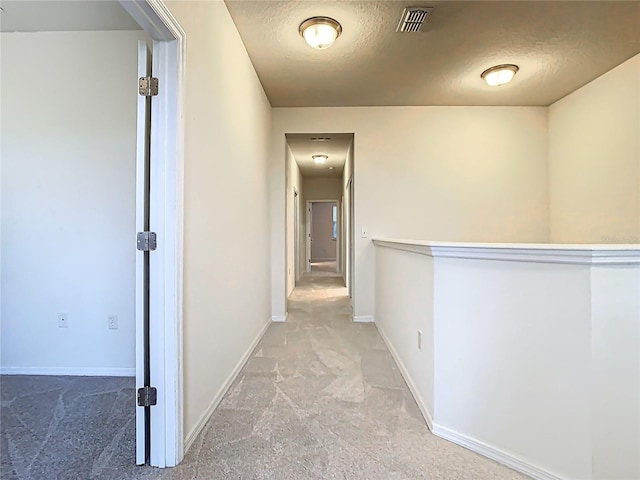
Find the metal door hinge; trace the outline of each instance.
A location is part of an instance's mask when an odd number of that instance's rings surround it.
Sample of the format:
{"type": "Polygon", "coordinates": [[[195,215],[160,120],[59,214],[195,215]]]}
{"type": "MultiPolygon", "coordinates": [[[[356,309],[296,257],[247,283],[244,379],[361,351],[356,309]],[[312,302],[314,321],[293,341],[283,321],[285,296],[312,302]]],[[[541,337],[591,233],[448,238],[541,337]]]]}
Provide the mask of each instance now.
{"type": "Polygon", "coordinates": [[[158,78],[154,77],[140,77],[139,80],[139,94],[143,96],[154,96],[158,95],[158,78]]]}
{"type": "Polygon", "coordinates": [[[151,251],[156,250],[157,246],[157,234],[154,232],[144,231],[146,232],[137,232],[137,250],[142,251],[151,251]]]}
{"type": "Polygon", "coordinates": [[[138,406],[146,407],[155,406],[157,403],[157,388],[153,387],[145,386],[146,387],[139,388],[137,392],[137,402],[138,406]]]}

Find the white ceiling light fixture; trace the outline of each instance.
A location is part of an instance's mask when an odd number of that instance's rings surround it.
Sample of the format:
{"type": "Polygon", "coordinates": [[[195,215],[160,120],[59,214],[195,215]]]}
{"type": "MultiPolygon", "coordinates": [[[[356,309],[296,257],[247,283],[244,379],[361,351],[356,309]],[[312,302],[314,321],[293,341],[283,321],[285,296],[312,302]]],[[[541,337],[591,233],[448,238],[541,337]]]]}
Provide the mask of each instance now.
{"type": "Polygon", "coordinates": [[[328,157],[327,155],[313,155],[312,158],[315,164],[323,164],[327,161],[328,157]]]}
{"type": "Polygon", "coordinates": [[[320,16],[310,18],[301,23],[299,27],[299,31],[309,46],[316,49],[325,49],[331,46],[342,32],[342,28],[339,22],[331,18],[320,16]]]}
{"type": "Polygon", "coordinates": [[[501,65],[494,66],[484,71],[481,76],[489,86],[499,86],[508,83],[512,80],[519,68],[517,65],[511,64],[503,64],[501,65]]]}

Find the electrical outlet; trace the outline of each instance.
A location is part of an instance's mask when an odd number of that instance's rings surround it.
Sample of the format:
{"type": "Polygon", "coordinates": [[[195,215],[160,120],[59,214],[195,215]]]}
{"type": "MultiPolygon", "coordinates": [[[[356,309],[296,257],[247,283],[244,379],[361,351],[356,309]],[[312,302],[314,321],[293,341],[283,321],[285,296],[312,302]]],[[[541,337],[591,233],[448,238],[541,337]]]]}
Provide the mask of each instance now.
{"type": "Polygon", "coordinates": [[[365,227],[364,226],[361,230],[361,238],[368,238],[368,229],[365,227]]]}
{"type": "Polygon", "coordinates": [[[118,319],[117,315],[109,315],[108,318],[108,328],[111,329],[118,329],[118,319]]]}
{"type": "Polygon", "coordinates": [[[418,350],[421,350],[422,348],[422,331],[420,330],[417,331],[418,335],[418,350]]]}
{"type": "Polygon", "coordinates": [[[69,324],[68,321],[68,317],[66,313],[59,313],[58,316],[58,324],[59,328],[68,328],[69,324]]]}

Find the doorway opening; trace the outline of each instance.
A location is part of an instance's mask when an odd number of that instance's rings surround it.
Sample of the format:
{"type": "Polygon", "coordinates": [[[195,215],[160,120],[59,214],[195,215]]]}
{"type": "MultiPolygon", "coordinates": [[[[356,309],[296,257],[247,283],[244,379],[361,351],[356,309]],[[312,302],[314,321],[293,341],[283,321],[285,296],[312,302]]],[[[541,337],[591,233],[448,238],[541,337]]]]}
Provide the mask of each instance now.
{"type": "Polygon", "coordinates": [[[338,260],[340,240],[340,232],[338,214],[338,202],[333,200],[309,200],[307,204],[307,249],[306,254],[308,267],[307,271],[339,272],[338,260]]]}
{"type": "Polygon", "coordinates": [[[308,276],[332,276],[334,288],[336,281],[344,289],[350,300],[353,296],[353,284],[354,198],[353,194],[354,164],[354,133],[286,133],[285,137],[286,205],[285,233],[286,249],[286,295],[288,300],[298,286],[310,284],[308,276]]]}
{"type": "MultiPolygon", "coordinates": [[[[2,374],[39,376],[44,382],[77,391],[76,384],[107,384],[105,395],[119,393],[136,426],[135,452],[129,452],[132,465],[146,463],[160,467],[177,465],[183,457],[181,345],[182,279],[182,97],[185,33],[160,0],[133,0],[88,6],[81,2],[14,2],[3,7],[3,118],[6,98],[22,99],[18,114],[3,124],[3,149],[3,209],[2,374]],[[135,70],[139,39],[153,48],[152,72],[162,87],[151,101],[151,155],[136,155],[136,100],[141,74],[135,70]],[[150,225],[156,235],[157,248],[143,252],[136,249],[137,233],[150,225]],[[37,80],[43,67],[56,94],[33,97],[37,80]],[[51,11],[68,22],[44,31],[33,31],[33,18],[45,23],[51,11]],[[27,275],[4,262],[15,255],[15,259],[28,259],[40,273],[27,275]],[[149,256],[147,289],[139,282],[144,268],[133,270],[143,256],[149,256]],[[149,167],[143,174],[151,184],[150,195],[138,188],[141,161],[149,167]],[[104,17],[106,27],[87,30],[82,21],[104,17]],[[40,231],[30,236],[15,219],[23,217],[40,231]],[[154,387],[154,396],[143,396],[138,407],[135,388],[154,387]],[[18,75],[4,68],[15,54],[22,73],[18,75]],[[147,343],[143,339],[143,309],[148,312],[147,343]],[[141,220],[142,203],[150,206],[147,221],[141,220]],[[96,98],[96,85],[101,86],[108,84],[96,98]],[[25,248],[32,254],[24,255],[14,249],[25,248]],[[7,345],[16,345],[16,355],[12,355],[7,345]],[[23,340],[29,336],[37,345],[32,346],[23,340]],[[26,307],[40,309],[38,313],[24,311],[26,307]],[[42,230],[49,233],[42,244],[42,230]],[[120,26],[112,31],[109,21],[120,26]]],[[[72,432],[64,430],[51,443],[61,446],[72,432]]],[[[77,405],[86,412],[92,409],[80,399],[77,405]]],[[[104,471],[102,475],[115,478],[121,475],[104,471]]],[[[96,411],[97,418],[110,420],[96,411]]],[[[115,442],[130,448],[129,442],[115,442]]]]}

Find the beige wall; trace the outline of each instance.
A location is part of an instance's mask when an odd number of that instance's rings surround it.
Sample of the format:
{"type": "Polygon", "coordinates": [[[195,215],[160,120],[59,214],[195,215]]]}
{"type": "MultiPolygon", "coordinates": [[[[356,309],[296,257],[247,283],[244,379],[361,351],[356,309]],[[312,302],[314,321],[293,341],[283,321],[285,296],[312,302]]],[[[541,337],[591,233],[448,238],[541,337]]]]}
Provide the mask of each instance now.
{"type": "MultiPolygon", "coordinates": [[[[167,1],[167,5],[187,34],[185,119],[184,211],[184,429],[187,439],[201,423],[209,409],[224,392],[223,388],[243,356],[270,319],[269,294],[271,279],[269,273],[268,177],[266,155],[268,151],[271,111],[270,106],[233,22],[223,2],[167,1]]],[[[280,213],[284,221],[284,183],[280,213]]]]}
{"type": "Polygon", "coordinates": [[[303,177],[303,186],[305,201],[320,200],[333,200],[340,201],[342,193],[341,177],[337,177],[333,178],[329,177],[303,177]]]}
{"type": "Polygon", "coordinates": [[[549,107],[549,179],[550,201],[550,241],[558,243],[640,243],[640,54],[549,107]]]}
{"type": "Polygon", "coordinates": [[[360,229],[365,226],[371,235],[439,240],[476,241],[543,242],[548,241],[547,144],[547,108],[522,107],[364,107],[360,108],[274,108],[269,172],[271,181],[272,313],[283,316],[285,307],[285,241],[284,237],[285,167],[284,133],[308,133],[322,131],[355,133],[355,288],[355,316],[373,315],[373,249],[369,238],[360,238],[360,229]]]}

